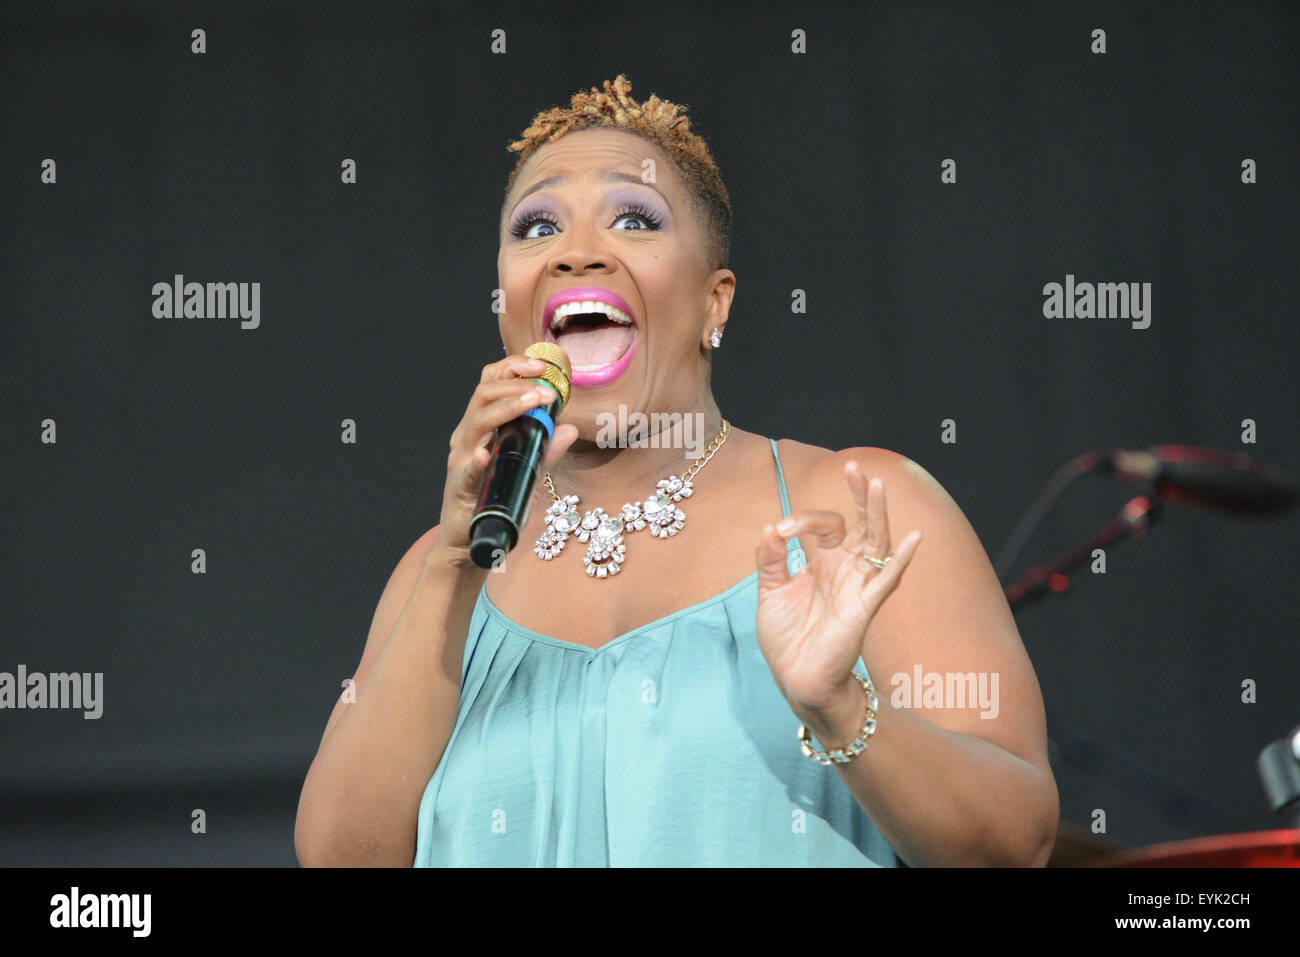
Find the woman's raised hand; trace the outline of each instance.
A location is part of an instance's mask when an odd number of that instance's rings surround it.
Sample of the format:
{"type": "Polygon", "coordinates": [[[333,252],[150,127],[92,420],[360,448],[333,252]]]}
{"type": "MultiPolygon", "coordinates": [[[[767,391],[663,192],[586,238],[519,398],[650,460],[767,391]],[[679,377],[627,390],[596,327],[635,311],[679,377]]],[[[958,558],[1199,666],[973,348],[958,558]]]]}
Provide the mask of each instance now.
{"type": "MultiPolygon", "coordinates": [[[[540,375],[546,364],[541,360],[519,355],[510,355],[484,367],[479,384],[472,395],[462,418],[450,437],[446,478],[438,533],[428,560],[446,563],[459,568],[476,568],[470,556],[469,526],[475,511],[486,468],[490,460],[490,446],[496,429],[530,409],[552,401],[555,393],[548,387],[540,387],[528,377],[540,375]]],[[[577,438],[578,430],[571,424],[557,425],[540,469],[544,474],[577,438]]]]}
{"type": "Polygon", "coordinates": [[[758,578],[757,641],[781,691],[799,718],[821,713],[854,682],[850,675],[863,649],[865,633],[875,613],[895,587],[920,543],[921,531],[913,531],[899,545],[882,570],[866,560],[867,556],[883,560],[890,555],[891,541],[883,482],[878,478],[868,483],[856,460],[845,465],[845,478],[858,505],[855,522],[848,530],[843,516],[833,511],[799,509],[778,524],[765,526],[757,552],[758,578]],[[792,577],[786,569],[786,540],[798,535],[808,560],[807,567],[792,577]]]}

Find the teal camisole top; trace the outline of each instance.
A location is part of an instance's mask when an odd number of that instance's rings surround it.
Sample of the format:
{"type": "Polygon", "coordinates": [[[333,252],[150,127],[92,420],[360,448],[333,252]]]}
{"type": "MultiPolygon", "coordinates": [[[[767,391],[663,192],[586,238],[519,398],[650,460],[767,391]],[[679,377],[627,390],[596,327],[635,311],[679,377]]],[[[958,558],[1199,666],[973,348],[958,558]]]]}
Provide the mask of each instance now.
{"type": "MultiPolygon", "coordinates": [[[[712,597],[630,631],[595,649],[532,631],[509,620],[481,589],[467,634],[457,719],[442,758],[426,788],[419,806],[415,866],[618,867],[899,866],[898,859],[834,769],[804,757],[796,735],[799,722],[778,688],[756,640],[757,576],[756,572],[712,597]]],[[[796,537],[787,542],[787,566],[793,575],[807,563],[796,537]]],[[[790,512],[775,441],[771,440],[783,515],[790,512]]]]}

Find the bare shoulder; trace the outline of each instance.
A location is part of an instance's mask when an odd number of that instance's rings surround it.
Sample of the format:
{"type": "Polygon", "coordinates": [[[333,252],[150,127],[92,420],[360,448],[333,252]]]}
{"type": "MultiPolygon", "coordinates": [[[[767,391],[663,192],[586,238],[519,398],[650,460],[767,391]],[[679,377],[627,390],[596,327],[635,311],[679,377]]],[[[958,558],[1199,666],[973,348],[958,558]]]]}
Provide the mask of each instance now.
{"type": "Polygon", "coordinates": [[[833,507],[832,502],[853,505],[853,499],[845,477],[845,465],[855,461],[868,480],[878,477],[883,481],[889,499],[940,508],[956,508],[956,503],[939,482],[920,464],[900,453],[879,447],[854,447],[832,450],[784,438],[779,443],[779,451],[792,488],[799,488],[810,503],[808,507],[833,507]],[[819,506],[811,505],[812,500],[827,502],[819,506]]]}
{"type": "Polygon", "coordinates": [[[784,462],[786,444],[791,450],[790,490],[795,507],[838,511],[848,526],[858,519],[858,505],[848,481],[845,466],[854,461],[868,481],[877,477],[883,482],[890,535],[894,546],[913,530],[921,530],[925,541],[914,563],[918,568],[925,566],[943,567],[958,563],[973,576],[972,585],[995,601],[1001,601],[1001,590],[982,542],[952,495],[921,464],[898,452],[878,447],[855,447],[833,450],[783,440],[780,448],[784,462]]]}

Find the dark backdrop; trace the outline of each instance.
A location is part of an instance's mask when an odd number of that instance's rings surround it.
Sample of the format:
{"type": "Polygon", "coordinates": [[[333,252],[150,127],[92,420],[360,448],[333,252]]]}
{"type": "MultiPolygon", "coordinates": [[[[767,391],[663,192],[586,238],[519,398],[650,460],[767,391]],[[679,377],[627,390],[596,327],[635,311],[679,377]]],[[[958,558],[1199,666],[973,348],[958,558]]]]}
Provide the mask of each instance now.
{"type": "MultiPolygon", "coordinates": [[[[0,617],[0,670],[104,672],[104,716],[95,722],[74,711],[0,711],[0,862],[12,864],[290,864],[297,793],[342,680],[354,671],[376,601],[397,559],[438,517],[448,437],[484,364],[501,355],[493,313],[497,216],[514,140],[536,112],[624,71],[640,99],[654,92],[685,105],[715,154],[734,200],[737,296],[714,378],[719,405],[738,427],[834,448],[880,445],[913,457],[954,495],[992,555],[1047,474],[1076,453],[1099,446],[1183,442],[1245,451],[1296,468],[1296,4],[835,4],[789,12],[787,4],[525,5],[6,3],[0,22],[5,562],[0,617]],[[261,327],[242,331],[236,319],[154,319],[152,285],[179,272],[191,281],[261,282],[261,327]],[[1153,284],[1150,329],[1113,319],[1044,319],[1042,286],[1065,278],[1153,284]],[[207,574],[190,573],[191,549],[206,549],[207,574]],[[807,290],[808,314],[790,314],[794,288],[807,290]],[[207,30],[207,54],[189,52],[193,28],[207,30]],[[339,182],[344,158],[357,160],[357,185],[339,182]],[[357,444],[340,442],[341,420],[357,421],[357,444]],[[1107,53],[1090,53],[1092,29],[1106,30],[1107,53]],[[806,30],[807,54],[791,53],[791,30],[806,30]],[[44,158],[57,161],[57,184],[39,181],[44,158]],[[191,834],[192,809],[205,809],[207,834],[191,834]],[[944,159],[957,160],[957,184],[940,183],[944,159]],[[1257,443],[1242,445],[1242,419],[1257,422],[1257,443]],[[1258,163],[1258,183],[1241,182],[1243,159],[1258,163]],[[57,422],[57,445],[40,441],[44,419],[57,422]],[[941,442],[942,420],[956,420],[957,443],[941,442]],[[506,30],[507,53],[489,50],[496,28],[506,30]]],[[[1174,507],[1152,538],[1111,551],[1107,575],[1077,574],[1071,594],[1018,615],[1046,699],[1064,820],[1083,825],[1104,808],[1110,838],[1125,845],[1271,825],[1253,767],[1256,751],[1300,720],[1296,519],[1250,524],[1174,507]],[[1241,703],[1242,680],[1258,682],[1258,703],[1241,703]]],[[[1025,559],[1046,557],[1109,518],[1134,489],[1093,479],[1072,490],[1035,539],[1025,559]]]]}

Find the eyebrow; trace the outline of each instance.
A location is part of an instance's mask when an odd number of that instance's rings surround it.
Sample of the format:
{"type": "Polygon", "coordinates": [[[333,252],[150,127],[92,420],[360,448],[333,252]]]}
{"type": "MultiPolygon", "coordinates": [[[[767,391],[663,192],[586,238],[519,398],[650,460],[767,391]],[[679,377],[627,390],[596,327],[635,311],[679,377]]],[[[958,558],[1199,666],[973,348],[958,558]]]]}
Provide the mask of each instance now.
{"type": "MultiPolygon", "coordinates": [[[[671,211],[675,213],[671,202],[663,191],[652,183],[644,182],[639,175],[616,170],[607,170],[600,178],[600,182],[611,183],[621,182],[647,186],[659,193],[671,211]]],[[[536,191],[560,184],[566,180],[565,176],[556,175],[539,180],[524,190],[511,208],[511,213],[527,196],[536,191]]]]}

